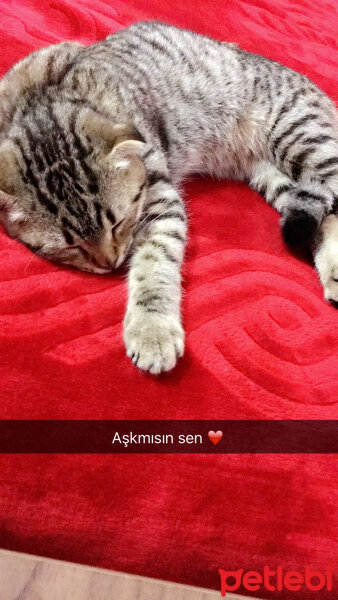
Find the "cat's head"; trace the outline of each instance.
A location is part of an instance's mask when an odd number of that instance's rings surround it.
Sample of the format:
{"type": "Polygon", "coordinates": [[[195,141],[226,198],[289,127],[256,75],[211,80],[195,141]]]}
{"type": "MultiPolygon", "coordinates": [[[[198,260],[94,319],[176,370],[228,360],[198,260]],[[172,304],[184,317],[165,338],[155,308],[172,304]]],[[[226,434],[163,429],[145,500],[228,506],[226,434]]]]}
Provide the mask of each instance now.
{"type": "Polygon", "coordinates": [[[96,273],[104,273],[120,266],[127,255],[133,240],[133,234],[142,212],[146,188],[146,173],[142,158],[144,142],[133,128],[123,124],[112,124],[110,120],[85,104],[68,102],[32,102],[23,114],[13,123],[0,147],[0,218],[8,233],[40,256],[52,261],[96,273]]]}

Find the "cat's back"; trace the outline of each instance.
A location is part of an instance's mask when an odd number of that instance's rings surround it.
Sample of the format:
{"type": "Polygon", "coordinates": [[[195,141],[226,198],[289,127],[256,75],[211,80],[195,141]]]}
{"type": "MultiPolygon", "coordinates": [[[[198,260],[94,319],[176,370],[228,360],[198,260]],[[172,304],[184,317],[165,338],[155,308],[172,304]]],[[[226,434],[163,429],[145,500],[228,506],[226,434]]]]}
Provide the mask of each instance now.
{"type": "MultiPolygon", "coordinates": [[[[237,46],[221,42],[190,31],[152,21],[136,23],[89,47],[82,55],[82,63],[92,83],[92,92],[103,107],[110,110],[112,98],[120,100],[119,106],[124,106],[133,122],[146,140],[151,133],[164,128],[170,138],[170,159],[174,169],[179,165],[185,164],[188,172],[201,171],[202,165],[208,172],[216,170],[209,165],[210,160],[214,164],[215,149],[220,148],[219,155],[221,162],[225,139],[231,139],[241,113],[245,111],[248,102],[247,77],[243,77],[237,46]]],[[[111,113],[115,113],[116,104],[111,113]]]]}
{"type": "Polygon", "coordinates": [[[196,134],[194,127],[204,129],[203,120],[207,119],[209,131],[213,129],[213,121],[217,121],[235,118],[235,114],[247,100],[240,68],[237,48],[233,45],[220,42],[199,34],[155,21],[136,23],[109,36],[104,40],[88,47],[82,58],[84,64],[94,67],[92,74],[96,80],[105,81],[106,89],[118,86],[123,94],[123,99],[128,105],[136,103],[136,108],[149,113],[157,109],[169,119],[178,123],[182,129],[189,115],[190,130],[196,134]]]}
{"type": "Polygon", "coordinates": [[[190,103],[194,96],[201,102],[203,96],[213,97],[213,86],[223,83],[230,86],[235,84],[239,61],[234,45],[223,43],[193,32],[155,21],[145,21],[136,23],[109,36],[104,40],[89,47],[86,53],[88,61],[93,61],[101,71],[110,68],[121,82],[128,81],[129,88],[136,84],[141,89],[156,93],[157,88],[161,95],[167,92],[172,96],[183,98],[189,96],[190,103]]]}
{"type": "Polygon", "coordinates": [[[103,50],[109,51],[118,58],[120,50],[123,54],[125,60],[130,56],[135,56],[145,64],[149,61],[148,66],[156,68],[159,63],[170,71],[174,65],[179,70],[195,72],[204,65],[214,61],[220,57],[236,60],[234,45],[224,43],[198,33],[156,21],[144,21],[138,22],[107,37],[101,44],[103,50]]]}

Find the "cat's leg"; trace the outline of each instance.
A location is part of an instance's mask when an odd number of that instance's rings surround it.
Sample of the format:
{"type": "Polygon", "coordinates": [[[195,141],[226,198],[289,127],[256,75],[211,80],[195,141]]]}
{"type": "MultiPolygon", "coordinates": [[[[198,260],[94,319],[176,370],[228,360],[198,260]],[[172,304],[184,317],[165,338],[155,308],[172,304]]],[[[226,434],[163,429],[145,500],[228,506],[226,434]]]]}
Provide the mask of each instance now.
{"type": "Polygon", "coordinates": [[[282,225],[284,238],[290,244],[300,244],[313,241],[325,216],[332,212],[335,196],[338,196],[338,149],[337,112],[331,100],[319,92],[312,83],[308,83],[308,88],[296,91],[292,99],[284,101],[275,115],[265,139],[270,162],[289,177],[298,186],[293,202],[291,196],[282,209],[282,225]]]}
{"type": "Polygon", "coordinates": [[[315,264],[324,288],[324,297],[329,300],[337,302],[338,243],[337,215],[338,211],[338,147],[337,112],[332,102],[322,95],[317,94],[311,103],[285,103],[268,135],[268,145],[274,162],[280,170],[289,175],[291,180],[298,185],[296,191],[288,199],[286,194],[280,199],[286,203],[281,207],[283,234],[286,241],[291,244],[308,243],[312,248],[315,264]]]}
{"type": "Polygon", "coordinates": [[[281,224],[283,237],[286,243],[291,246],[297,246],[312,245],[323,219],[331,212],[335,196],[325,182],[309,178],[305,181],[297,182],[270,161],[259,161],[253,165],[249,182],[252,188],[262,194],[265,198],[281,215],[281,224]]]}
{"type": "Polygon", "coordinates": [[[284,166],[298,182],[298,195],[304,202],[299,222],[295,222],[295,216],[292,211],[289,217],[288,226],[295,242],[307,223],[310,229],[309,234],[315,265],[324,289],[324,298],[334,303],[338,303],[338,160],[338,144],[336,127],[334,122],[330,128],[330,120],[328,114],[328,123],[320,124],[315,137],[302,137],[300,149],[294,143],[292,152],[284,166]],[[321,130],[325,124],[325,131],[321,130]]]}
{"type": "Polygon", "coordinates": [[[184,333],[181,322],[180,306],[181,300],[181,264],[183,259],[187,225],[187,221],[183,202],[175,188],[167,177],[157,173],[148,175],[148,192],[145,213],[138,227],[139,231],[136,235],[136,246],[131,261],[128,281],[129,291],[127,310],[124,322],[124,338],[128,355],[139,368],[155,374],[172,369],[184,350],[184,333]]]}
{"type": "Polygon", "coordinates": [[[324,289],[324,297],[329,301],[333,303],[338,307],[338,214],[331,214],[324,219],[321,227],[319,237],[314,253],[314,262],[324,289]]]}
{"type": "Polygon", "coordinates": [[[313,177],[296,182],[288,175],[279,170],[275,165],[267,161],[260,161],[255,164],[251,172],[250,183],[251,187],[263,195],[269,203],[281,213],[282,229],[284,238],[286,242],[293,245],[308,242],[312,248],[315,265],[324,289],[324,297],[329,301],[338,302],[338,206],[336,193],[336,173],[331,169],[329,177],[319,180],[313,177]]]}

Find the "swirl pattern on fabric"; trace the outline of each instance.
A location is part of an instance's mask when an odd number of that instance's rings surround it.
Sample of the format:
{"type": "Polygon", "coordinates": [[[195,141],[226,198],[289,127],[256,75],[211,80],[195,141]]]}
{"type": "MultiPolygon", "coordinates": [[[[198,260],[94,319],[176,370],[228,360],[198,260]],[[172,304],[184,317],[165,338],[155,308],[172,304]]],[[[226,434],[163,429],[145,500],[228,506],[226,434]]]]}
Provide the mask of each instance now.
{"type": "MultiPolygon", "coordinates": [[[[281,241],[277,214],[243,184],[200,179],[187,184],[185,191],[190,219],[190,238],[184,270],[184,319],[187,332],[187,353],[172,373],[156,378],[138,372],[126,357],[122,339],[122,322],[126,300],[126,280],[122,275],[94,276],[65,269],[43,262],[0,230],[0,356],[1,418],[6,419],[246,419],[337,419],[338,312],[322,300],[322,289],[310,264],[290,254],[281,241]]],[[[11,456],[3,457],[0,489],[1,547],[85,563],[219,589],[217,568],[262,570],[263,564],[301,570],[308,564],[323,571],[328,565],[338,572],[336,545],[338,530],[337,465],[331,456],[11,456]]],[[[161,0],[59,0],[0,0],[0,73],[33,50],[59,41],[76,40],[88,44],[140,19],[158,19],[239,44],[242,48],[266,55],[306,74],[336,101],[337,51],[337,0],[201,0],[173,5],[161,0]]],[[[306,599],[306,591],[292,597],[306,599]]]]}

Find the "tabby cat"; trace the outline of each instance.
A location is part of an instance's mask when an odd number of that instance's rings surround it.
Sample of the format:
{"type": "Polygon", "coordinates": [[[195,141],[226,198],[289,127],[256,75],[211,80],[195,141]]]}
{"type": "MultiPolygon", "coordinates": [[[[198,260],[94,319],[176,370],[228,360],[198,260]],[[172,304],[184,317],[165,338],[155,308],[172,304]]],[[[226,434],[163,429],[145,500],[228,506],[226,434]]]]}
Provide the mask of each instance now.
{"type": "Polygon", "coordinates": [[[140,22],[88,47],[75,43],[62,43],[34,52],[11,69],[0,82],[0,159],[1,219],[9,233],[41,257],[94,273],[107,273],[129,260],[129,296],[124,325],[124,338],[128,355],[139,368],[155,373],[170,370],[183,353],[184,339],[180,310],[181,290],[181,269],[187,229],[187,220],[179,186],[188,174],[199,172],[222,178],[245,180],[281,213],[282,234],[288,244],[310,245],[327,300],[338,302],[338,158],[337,113],[333,102],[307,78],[273,61],[242,50],[236,46],[156,22],[140,22]]]}

